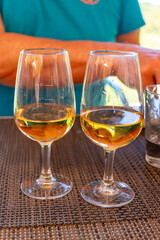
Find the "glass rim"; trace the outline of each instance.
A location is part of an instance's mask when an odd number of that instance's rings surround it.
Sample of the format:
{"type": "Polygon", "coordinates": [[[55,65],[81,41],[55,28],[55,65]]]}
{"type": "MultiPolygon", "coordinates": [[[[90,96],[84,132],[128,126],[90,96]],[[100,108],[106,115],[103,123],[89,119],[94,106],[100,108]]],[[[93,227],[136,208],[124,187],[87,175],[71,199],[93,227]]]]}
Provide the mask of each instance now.
{"type": "Polygon", "coordinates": [[[31,55],[58,55],[66,53],[67,53],[69,52],[65,49],[57,48],[30,48],[28,49],[24,49],[20,51],[20,54],[31,55]]]}
{"type": "Polygon", "coordinates": [[[160,95],[160,90],[158,94],[156,91],[155,93],[155,88],[156,90],[158,86],[159,90],[160,88],[160,84],[154,84],[146,86],[145,91],[146,92],[156,95],[160,95]]]}
{"type": "Polygon", "coordinates": [[[90,56],[94,55],[105,56],[138,56],[138,53],[136,52],[128,51],[108,50],[94,50],[96,51],[91,51],[89,52],[90,56]]]}

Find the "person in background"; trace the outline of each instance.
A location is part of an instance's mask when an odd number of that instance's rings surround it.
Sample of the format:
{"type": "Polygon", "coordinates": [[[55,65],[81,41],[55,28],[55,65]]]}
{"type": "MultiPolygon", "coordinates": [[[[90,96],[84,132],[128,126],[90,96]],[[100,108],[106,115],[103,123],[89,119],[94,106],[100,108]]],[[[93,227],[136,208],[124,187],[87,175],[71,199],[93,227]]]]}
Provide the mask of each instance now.
{"type": "Polygon", "coordinates": [[[145,23],[142,16],[139,5],[137,0],[70,0],[66,1],[62,0],[55,1],[51,0],[29,0],[25,1],[21,0],[0,0],[0,80],[0,116],[13,116],[13,101],[15,80],[19,54],[22,49],[33,48],[59,48],[68,49],[75,86],[77,109],[78,114],[80,110],[80,101],[83,81],[89,50],[117,50],[139,52],[139,57],[142,77],[143,87],[147,85],[160,82],[160,51],[157,51],[145,48],[139,46],[139,39],[140,29],[145,23]]]}

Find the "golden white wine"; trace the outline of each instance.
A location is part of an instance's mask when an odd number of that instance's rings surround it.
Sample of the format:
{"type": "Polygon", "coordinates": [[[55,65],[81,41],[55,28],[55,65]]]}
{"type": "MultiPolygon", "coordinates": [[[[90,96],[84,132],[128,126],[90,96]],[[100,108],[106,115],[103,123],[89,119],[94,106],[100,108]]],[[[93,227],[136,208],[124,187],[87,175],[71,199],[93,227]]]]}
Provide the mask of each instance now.
{"type": "Polygon", "coordinates": [[[34,104],[23,106],[24,107],[18,109],[15,113],[15,120],[16,124],[21,131],[26,135],[32,139],[35,140],[42,142],[51,142],[60,138],[66,134],[69,131],[73,124],[75,119],[75,111],[71,108],[67,106],[63,105],[48,103],[42,103],[38,104],[34,104]]]}
{"type": "Polygon", "coordinates": [[[131,109],[125,108],[115,108],[101,107],[97,108],[92,108],[87,110],[81,114],[81,123],[82,129],[89,139],[96,144],[108,150],[113,150],[124,146],[128,144],[135,139],[140,132],[142,128],[143,122],[143,116],[142,114],[131,109]]]}

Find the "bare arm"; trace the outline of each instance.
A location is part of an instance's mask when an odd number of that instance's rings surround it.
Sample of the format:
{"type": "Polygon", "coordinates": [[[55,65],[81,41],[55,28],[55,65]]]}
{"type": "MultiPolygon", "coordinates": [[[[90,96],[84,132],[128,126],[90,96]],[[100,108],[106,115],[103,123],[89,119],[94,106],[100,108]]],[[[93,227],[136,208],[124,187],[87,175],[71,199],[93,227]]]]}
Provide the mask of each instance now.
{"type": "Polygon", "coordinates": [[[68,50],[73,74],[74,82],[79,83],[83,81],[84,74],[89,50],[93,50],[94,46],[93,42],[77,41],[63,41],[51,39],[43,38],[32,37],[30,36],[13,33],[2,33],[0,36],[0,57],[1,55],[0,62],[0,83],[6,85],[10,86],[14,86],[19,54],[22,49],[35,48],[63,48],[68,50]]]}
{"type": "Polygon", "coordinates": [[[4,33],[5,31],[2,19],[1,14],[0,15],[0,33],[4,33]]]}
{"type": "Polygon", "coordinates": [[[139,44],[140,29],[138,29],[136,30],[125,34],[119,35],[118,35],[116,40],[118,41],[116,42],[126,43],[135,44],[139,45],[140,43],[139,44]]]}
{"type": "Polygon", "coordinates": [[[75,83],[82,83],[84,76],[88,54],[90,50],[116,50],[131,51],[138,52],[140,61],[142,77],[143,87],[147,85],[160,82],[160,51],[156,51],[143,48],[137,45],[129,44],[104,42],[82,41],[63,41],[51,39],[33,37],[19,34],[11,33],[1,33],[0,36],[0,72],[0,83],[6,85],[10,86],[14,86],[19,54],[20,50],[30,48],[63,48],[68,50],[70,58],[73,76],[75,83]]]}

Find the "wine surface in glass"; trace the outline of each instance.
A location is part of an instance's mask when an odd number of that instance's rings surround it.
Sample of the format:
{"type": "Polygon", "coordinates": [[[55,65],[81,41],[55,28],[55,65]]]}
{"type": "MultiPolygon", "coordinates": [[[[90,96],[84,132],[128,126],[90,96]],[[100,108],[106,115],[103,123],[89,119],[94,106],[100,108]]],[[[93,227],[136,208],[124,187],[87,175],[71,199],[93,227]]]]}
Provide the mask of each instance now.
{"type": "Polygon", "coordinates": [[[26,135],[32,139],[35,140],[42,142],[50,142],[58,139],[65,135],[70,129],[72,126],[74,122],[75,116],[75,111],[70,107],[64,105],[48,103],[41,103],[37,104],[32,104],[24,106],[18,109],[15,114],[15,121],[19,129],[26,135]]]}
{"type": "Polygon", "coordinates": [[[81,114],[81,123],[82,129],[89,139],[94,143],[108,150],[113,150],[126,145],[133,141],[141,131],[143,123],[143,115],[135,110],[129,108],[119,107],[112,108],[106,107],[95,107],[87,110],[81,114]]]}

